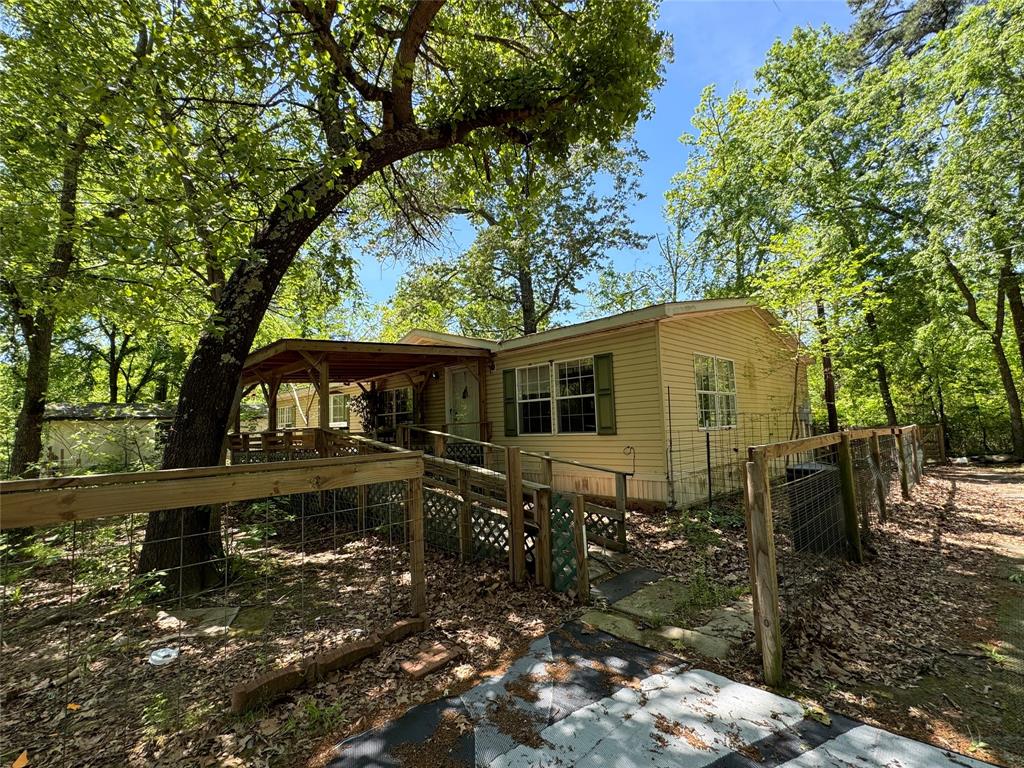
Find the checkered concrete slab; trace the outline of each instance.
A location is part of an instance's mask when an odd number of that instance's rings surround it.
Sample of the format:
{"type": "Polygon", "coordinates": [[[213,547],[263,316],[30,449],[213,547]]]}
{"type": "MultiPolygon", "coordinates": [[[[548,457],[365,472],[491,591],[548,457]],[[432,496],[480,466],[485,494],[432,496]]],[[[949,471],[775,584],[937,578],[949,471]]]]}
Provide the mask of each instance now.
{"type": "Polygon", "coordinates": [[[573,622],[538,640],[502,676],[489,679],[464,694],[415,707],[399,719],[339,744],[331,768],[423,765],[512,768],[583,766],[592,768],[976,768],[988,765],[837,716],[820,720],[807,717],[800,703],[687,665],[682,659],[647,649],[573,622]]]}

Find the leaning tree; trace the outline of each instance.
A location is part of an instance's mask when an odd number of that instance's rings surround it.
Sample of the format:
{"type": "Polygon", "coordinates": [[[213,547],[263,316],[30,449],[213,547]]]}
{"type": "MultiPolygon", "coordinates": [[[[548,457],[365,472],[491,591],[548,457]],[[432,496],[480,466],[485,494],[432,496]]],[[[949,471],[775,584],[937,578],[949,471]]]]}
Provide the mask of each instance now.
{"type": "MultiPolygon", "coordinates": [[[[263,317],[281,281],[308,239],[327,221],[337,218],[351,196],[369,181],[392,178],[402,164],[450,154],[480,152],[507,143],[528,143],[538,156],[552,162],[575,141],[615,142],[650,106],[649,93],[659,82],[666,37],[655,30],[652,2],[524,0],[497,3],[425,1],[392,3],[358,0],[341,9],[335,0],[293,0],[288,4],[270,3],[256,11],[241,2],[231,15],[196,5],[192,13],[175,16],[174,24],[190,24],[191,58],[223,56],[235,67],[239,57],[250,62],[254,76],[274,75],[257,100],[213,91],[186,74],[168,79],[179,119],[186,120],[193,105],[219,100],[237,109],[249,109],[265,134],[279,137],[280,153],[271,175],[261,168],[260,182],[276,189],[268,205],[253,207],[253,232],[231,271],[186,370],[163,461],[165,469],[217,463],[240,372],[263,317]]],[[[220,547],[206,511],[151,514],[139,566],[144,573],[185,566],[181,588],[194,591],[217,576],[208,565],[220,547]]],[[[226,155],[245,149],[219,148],[226,155]]]]}

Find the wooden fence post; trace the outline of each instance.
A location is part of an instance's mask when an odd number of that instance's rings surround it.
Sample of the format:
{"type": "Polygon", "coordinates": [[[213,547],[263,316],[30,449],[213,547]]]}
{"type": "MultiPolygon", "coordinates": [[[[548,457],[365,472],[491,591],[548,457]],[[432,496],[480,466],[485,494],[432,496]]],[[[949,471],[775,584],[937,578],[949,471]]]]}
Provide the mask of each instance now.
{"type": "Polygon", "coordinates": [[[768,464],[762,452],[754,452],[752,461],[747,463],[748,491],[748,521],[751,570],[755,588],[755,626],[760,642],[765,680],[768,685],[776,686],[782,682],[782,641],[779,617],[778,586],[768,464]]]}
{"type": "Polygon", "coordinates": [[[839,461],[841,493],[847,542],[851,559],[859,563],[863,563],[863,552],[857,506],[855,477],[853,464],[851,443],[849,434],[843,433],[840,438],[838,454],[839,461]]]}
{"type": "Polygon", "coordinates": [[[621,545],[623,553],[627,550],[626,529],[627,476],[624,473],[616,473],[615,477],[616,483],[616,509],[621,515],[621,525],[617,528],[616,535],[618,543],[621,545]]]}
{"type": "Polygon", "coordinates": [[[538,527],[538,539],[535,546],[536,576],[538,584],[551,590],[552,584],[551,539],[551,491],[549,487],[538,489],[535,493],[535,517],[538,527]]]}
{"type": "Polygon", "coordinates": [[[881,451],[879,438],[877,434],[872,434],[870,438],[870,447],[871,459],[874,467],[875,491],[879,509],[879,520],[882,522],[887,522],[886,489],[881,470],[881,451]]]}
{"type": "Polygon", "coordinates": [[[470,480],[469,471],[461,467],[458,471],[458,487],[462,501],[459,506],[459,519],[458,526],[460,559],[464,561],[470,559],[473,553],[472,540],[472,500],[470,496],[470,480]]]}
{"type": "Polygon", "coordinates": [[[421,616],[426,614],[426,596],[424,550],[423,486],[423,478],[409,479],[408,485],[409,495],[408,505],[409,529],[409,554],[411,585],[411,613],[415,616],[421,616]]]}
{"type": "Polygon", "coordinates": [[[762,641],[759,618],[760,614],[758,594],[758,582],[756,574],[756,560],[752,537],[751,514],[751,490],[753,462],[744,462],[744,476],[743,495],[748,555],[748,567],[753,613],[755,620],[755,647],[758,654],[762,653],[762,641]]]}
{"type": "Polygon", "coordinates": [[[540,460],[541,464],[540,476],[539,483],[551,487],[553,483],[553,464],[549,456],[548,452],[545,452],[545,457],[540,460]]]}
{"type": "Polygon", "coordinates": [[[440,458],[444,458],[446,450],[446,439],[444,435],[439,434],[434,436],[434,455],[440,458]]]}
{"type": "Polygon", "coordinates": [[[913,472],[917,479],[915,480],[920,483],[925,472],[925,468],[922,462],[925,451],[924,447],[925,443],[921,435],[921,426],[915,426],[912,431],[913,437],[913,472]]]}
{"type": "Polygon", "coordinates": [[[586,517],[585,508],[585,496],[578,494],[574,496],[573,510],[574,522],[573,526],[576,554],[577,588],[578,598],[581,604],[587,605],[590,601],[590,591],[587,547],[585,521],[586,517]]]}
{"type": "Polygon", "coordinates": [[[910,498],[908,469],[906,459],[905,443],[902,428],[897,428],[895,434],[896,449],[900,477],[901,495],[904,500],[909,500],[910,498]]]}
{"type": "Polygon", "coordinates": [[[514,446],[506,447],[506,494],[509,519],[509,564],[512,582],[520,585],[525,579],[525,532],[520,449],[514,446]]]}

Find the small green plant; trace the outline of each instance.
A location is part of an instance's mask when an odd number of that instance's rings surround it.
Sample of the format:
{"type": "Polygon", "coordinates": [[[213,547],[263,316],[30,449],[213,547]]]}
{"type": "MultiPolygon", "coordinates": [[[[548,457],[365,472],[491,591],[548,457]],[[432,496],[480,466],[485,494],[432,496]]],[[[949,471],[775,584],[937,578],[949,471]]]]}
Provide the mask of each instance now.
{"type": "Polygon", "coordinates": [[[142,718],[143,724],[148,732],[153,735],[170,731],[174,720],[174,706],[168,697],[163,693],[157,693],[150,702],[142,709],[142,718]]]}
{"type": "Polygon", "coordinates": [[[1017,584],[1024,584],[1024,571],[1016,571],[1009,576],[1009,582],[1017,584]]]}
{"type": "Polygon", "coordinates": [[[284,724],[282,728],[283,733],[295,733],[300,732],[325,733],[336,729],[345,722],[343,702],[337,702],[327,705],[322,704],[312,697],[306,697],[301,700],[300,704],[284,724]]]}

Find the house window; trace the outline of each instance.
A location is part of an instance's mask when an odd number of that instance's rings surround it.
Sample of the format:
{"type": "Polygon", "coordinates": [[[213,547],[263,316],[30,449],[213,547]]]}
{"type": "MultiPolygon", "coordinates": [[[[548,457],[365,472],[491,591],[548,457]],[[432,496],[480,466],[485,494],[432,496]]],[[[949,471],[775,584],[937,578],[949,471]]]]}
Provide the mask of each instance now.
{"type": "Polygon", "coordinates": [[[593,357],[588,357],[556,363],[556,390],[557,424],[559,433],[597,433],[594,367],[593,357]]]}
{"type": "Polygon", "coordinates": [[[378,429],[393,429],[399,424],[411,423],[413,419],[413,402],[411,386],[393,389],[383,390],[378,393],[377,406],[377,415],[376,420],[378,429]]]}
{"type": "Polygon", "coordinates": [[[336,427],[347,428],[349,417],[349,394],[332,394],[330,397],[330,427],[336,427]]]}
{"type": "Polygon", "coordinates": [[[695,371],[698,413],[698,427],[705,430],[735,427],[737,418],[735,370],[733,360],[704,355],[695,355],[695,371]]]}
{"type": "Polygon", "coordinates": [[[517,387],[517,407],[519,419],[519,434],[548,434],[552,433],[551,368],[549,364],[516,369],[517,387]]]}
{"type": "Polygon", "coordinates": [[[295,405],[277,406],[277,429],[283,429],[294,428],[295,424],[296,410],[295,405]]]}

